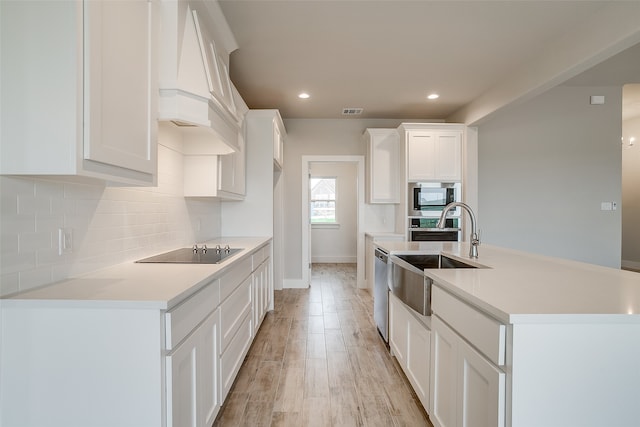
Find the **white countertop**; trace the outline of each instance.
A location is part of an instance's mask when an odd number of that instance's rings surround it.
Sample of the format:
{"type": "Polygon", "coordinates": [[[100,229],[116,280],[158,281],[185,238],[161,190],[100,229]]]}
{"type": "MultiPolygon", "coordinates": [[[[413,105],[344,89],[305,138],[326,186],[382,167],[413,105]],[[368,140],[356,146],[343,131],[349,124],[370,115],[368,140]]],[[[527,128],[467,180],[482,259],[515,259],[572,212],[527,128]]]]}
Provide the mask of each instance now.
{"type": "Polygon", "coordinates": [[[483,265],[490,268],[464,269],[437,269],[425,270],[425,274],[451,293],[455,294],[505,323],[542,323],[627,322],[640,323],[640,274],[596,265],[538,255],[483,244],[479,248],[479,256],[475,261],[468,258],[468,243],[413,242],[378,241],[374,244],[388,250],[391,254],[410,253],[444,253],[469,263],[483,265]]]}
{"type": "Polygon", "coordinates": [[[235,263],[247,257],[253,251],[268,242],[270,237],[241,238],[222,238],[206,242],[209,247],[219,244],[244,249],[219,264],[174,264],[129,262],[120,264],[78,277],[65,280],[4,298],[0,302],[5,307],[17,306],[68,307],[98,307],[167,309],[196,292],[235,263]]]}
{"type": "Polygon", "coordinates": [[[373,238],[379,239],[383,239],[386,237],[403,239],[406,236],[403,234],[386,231],[367,231],[369,232],[365,232],[365,236],[369,236],[373,238]]]}

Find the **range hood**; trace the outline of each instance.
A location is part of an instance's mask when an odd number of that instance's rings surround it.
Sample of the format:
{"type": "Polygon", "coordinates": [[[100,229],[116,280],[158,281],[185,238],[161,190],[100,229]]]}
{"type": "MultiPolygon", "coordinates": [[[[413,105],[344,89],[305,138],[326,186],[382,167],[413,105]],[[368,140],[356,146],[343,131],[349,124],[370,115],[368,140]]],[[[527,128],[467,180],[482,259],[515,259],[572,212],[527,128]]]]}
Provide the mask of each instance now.
{"type": "Polygon", "coordinates": [[[171,122],[179,128],[187,151],[202,154],[227,154],[239,150],[238,140],[241,124],[236,116],[228,70],[216,52],[213,39],[200,24],[201,16],[185,2],[160,2],[162,21],[162,29],[160,49],[159,120],[171,122]]]}

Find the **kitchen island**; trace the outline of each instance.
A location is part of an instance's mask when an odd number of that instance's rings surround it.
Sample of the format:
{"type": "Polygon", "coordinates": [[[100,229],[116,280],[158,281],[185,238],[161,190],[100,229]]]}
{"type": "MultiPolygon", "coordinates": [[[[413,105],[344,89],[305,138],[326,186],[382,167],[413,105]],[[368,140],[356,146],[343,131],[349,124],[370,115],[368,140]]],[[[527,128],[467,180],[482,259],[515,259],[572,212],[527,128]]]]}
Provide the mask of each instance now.
{"type": "Polygon", "coordinates": [[[635,426],[640,418],[640,395],[636,392],[640,379],[640,274],[484,245],[477,259],[469,260],[467,244],[381,241],[375,243],[393,254],[442,253],[479,267],[468,269],[426,269],[424,275],[433,281],[432,321],[430,327],[430,354],[424,356],[430,365],[429,397],[427,411],[435,426],[471,425],[476,426],[635,426]]]}
{"type": "Polygon", "coordinates": [[[231,386],[267,310],[273,308],[273,290],[270,237],[226,238],[205,243],[210,247],[229,245],[242,250],[218,264],[149,264],[129,262],[0,299],[0,426],[129,426],[133,427],[182,426],[211,426],[231,386]]]}

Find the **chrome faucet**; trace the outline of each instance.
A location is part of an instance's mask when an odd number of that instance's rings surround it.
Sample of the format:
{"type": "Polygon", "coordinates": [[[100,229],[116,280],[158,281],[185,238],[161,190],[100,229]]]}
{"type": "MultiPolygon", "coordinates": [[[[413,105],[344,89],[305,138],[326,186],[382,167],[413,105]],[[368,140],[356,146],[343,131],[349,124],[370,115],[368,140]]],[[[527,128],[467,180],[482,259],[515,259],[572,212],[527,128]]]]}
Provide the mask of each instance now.
{"type": "Polygon", "coordinates": [[[470,217],[471,225],[470,245],[469,258],[478,258],[478,247],[480,243],[477,232],[475,215],[472,210],[467,204],[460,202],[452,202],[445,206],[444,210],[443,210],[437,225],[438,228],[445,228],[446,218],[447,213],[451,210],[457,207],[461,207],[467,211],[470,217]]]}

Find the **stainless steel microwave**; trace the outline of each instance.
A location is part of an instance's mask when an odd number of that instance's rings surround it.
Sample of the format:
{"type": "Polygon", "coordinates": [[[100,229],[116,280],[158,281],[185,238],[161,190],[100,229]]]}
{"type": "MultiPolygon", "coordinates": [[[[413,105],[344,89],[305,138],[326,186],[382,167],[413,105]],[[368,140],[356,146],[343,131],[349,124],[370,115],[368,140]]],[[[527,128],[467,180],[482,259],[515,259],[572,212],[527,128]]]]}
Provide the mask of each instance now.
{"type": "MultiPolygon", "coordinates": [[[[446,205],[453,202],[460,201],[460,183],[425,183],[418,182],[409,184],[408,199],[408,216],[439,216],[446,205]]],[[[451,214],[456,217],[460,213],[455,211],[451,214]]]]}

